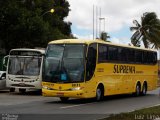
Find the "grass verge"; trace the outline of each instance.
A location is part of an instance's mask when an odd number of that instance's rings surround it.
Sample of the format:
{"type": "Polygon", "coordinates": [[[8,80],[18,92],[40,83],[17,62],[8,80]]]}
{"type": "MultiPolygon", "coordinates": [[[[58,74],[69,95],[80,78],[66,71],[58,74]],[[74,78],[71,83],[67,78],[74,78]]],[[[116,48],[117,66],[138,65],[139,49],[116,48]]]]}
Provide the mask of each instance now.
{"type": "Polygon", "coordinates": [[[155,106],[157,107],[152,107],[139,110],[136,110],[132,112],[127,113],[123,113],[119,114],[111,115],[108,117],[100,120],[157,120],[155,119],[160,120],[160,106],[155,106]]]}

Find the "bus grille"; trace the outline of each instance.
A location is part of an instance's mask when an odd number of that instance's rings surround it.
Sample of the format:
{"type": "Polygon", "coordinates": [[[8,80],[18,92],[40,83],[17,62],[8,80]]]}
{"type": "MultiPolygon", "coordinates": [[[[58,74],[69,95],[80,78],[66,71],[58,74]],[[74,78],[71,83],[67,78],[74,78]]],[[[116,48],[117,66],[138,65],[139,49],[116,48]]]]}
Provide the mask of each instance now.
{"type": "Polygon", "coordinates": [[[22,84],[13,84],[10,86],[19,87],[36,87],[34,85],[22,84]]]}

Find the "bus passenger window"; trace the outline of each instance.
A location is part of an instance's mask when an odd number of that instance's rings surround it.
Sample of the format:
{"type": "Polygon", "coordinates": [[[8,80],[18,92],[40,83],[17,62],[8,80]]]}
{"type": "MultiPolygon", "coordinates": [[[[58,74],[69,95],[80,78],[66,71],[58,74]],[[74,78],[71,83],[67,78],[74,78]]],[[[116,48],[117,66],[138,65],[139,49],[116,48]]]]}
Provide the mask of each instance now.
{"type": "Polygon", "coordinates": [[[136,50],[135,55],[135,62],[138,63],[142,63],[142,51],[138,50],[136,50]]]}
{"type": "Polygon", "coordinates": [[[109,54],[109,60],[112,61],[117,61],[118,59],[118,51],[117,47],[113,46],[109,46],[108,50],[109,54]]]}
{"type": "Polygon", "coordinates": [[[95,69],[96,65],[97,51],[97,44],[91,44],[88,49],[87,59],[86,70],[86,79],[87,81],[91,79],[94,74],[95,69]]]}
{"type": "Polygon", "coordinates": [[[151,54],[152,58],[152,64],[156,64],[157,62],[157,53],[156,52],[152,52],[152,56],[151,54]]]}
{"type": "Polygon", "coordinates": [[[98,51],[98,63],[103,63],[107,61],[108,59],[108,54],[107,51],[108,53],[107,46],[108,45],[103,45],[99,44],[98,51]]]}

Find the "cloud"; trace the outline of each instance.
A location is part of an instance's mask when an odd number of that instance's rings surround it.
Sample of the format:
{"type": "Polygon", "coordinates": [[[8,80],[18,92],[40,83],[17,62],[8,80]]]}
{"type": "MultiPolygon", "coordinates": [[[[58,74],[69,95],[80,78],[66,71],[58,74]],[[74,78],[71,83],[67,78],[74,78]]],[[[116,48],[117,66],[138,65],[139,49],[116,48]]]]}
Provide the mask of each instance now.
{"type": "Polygon", "coordinates": [[[74,36],[80,39],[85,39],[85,40],[89,39],[93,39],[93,35],[91,34],[87,35],[83,35],[73,34],[74,36]]]}
{"type": "Polygon", "coordinates": [[[125,25],[131,26],[133,25],[132,22],[134,19],[140,20],[140,18],[144,12],[151,12],[153,11],[157,13],[157,15],[160,14],[159,8],[160,4],[159,0],[110,0],[68,0],[70,4],[70,8],[71,10],[68,17],[66,19],[72,22],[72,24],[76,26],[79,29],[83,29],[92,30],[93,22],[93,4],[99,7],[100,8],[101,6],[101,17],[105,17],[106,18],[106,22],[105,27],[108,32],[112,32],[117,31],[123,28],[123,26],[127,26],[125,25]]]}
{"type": "Polygon", "coordinates": [[[126,37],[116,38],[118,37],[112,37],[114,38],[110,38],[109,41],[113,42],[111,43],[120,44],[127,44],[125,45],[131,44],[130,40],[126,37]]]}
{"type": "Polygon", "coordinates": [[[119,44],[120,42],[120,40],[118,38],[114,37],[109,40],[110,41],[113,43],[119,44]]]}

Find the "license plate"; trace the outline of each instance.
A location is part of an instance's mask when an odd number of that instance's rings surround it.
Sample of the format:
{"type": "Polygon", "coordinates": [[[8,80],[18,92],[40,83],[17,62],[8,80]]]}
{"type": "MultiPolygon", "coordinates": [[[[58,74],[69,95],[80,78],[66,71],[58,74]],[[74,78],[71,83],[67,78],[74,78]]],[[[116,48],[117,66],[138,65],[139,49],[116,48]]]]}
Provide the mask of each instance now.
{"type": "Polygon", "coordinates": [[[25,86],[25,83],[19,83],[20,86],[25,86]]]}
{"type": "Polygon", "coordinates": [[[57,96],[64,96],[64,93],[57,93],[57,96]]]}

